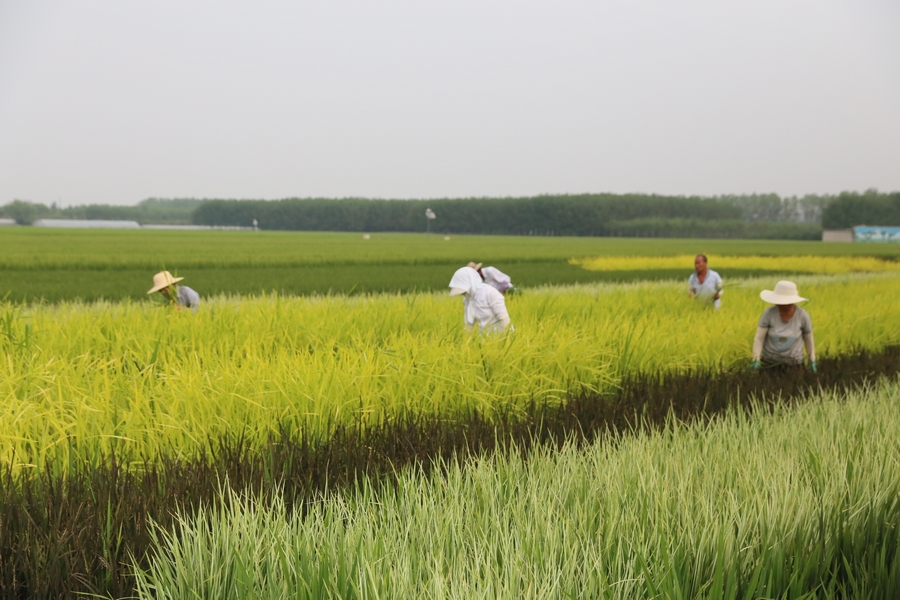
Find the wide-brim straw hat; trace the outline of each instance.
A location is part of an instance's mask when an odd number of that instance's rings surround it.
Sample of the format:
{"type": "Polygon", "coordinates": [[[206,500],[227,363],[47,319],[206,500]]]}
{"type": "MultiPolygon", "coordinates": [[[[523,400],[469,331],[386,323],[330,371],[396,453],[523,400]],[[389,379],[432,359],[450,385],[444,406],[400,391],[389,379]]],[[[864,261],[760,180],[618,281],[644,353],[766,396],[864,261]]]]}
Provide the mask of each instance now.
{"type": "Polygon", "coordinates": [[[795,282],[783,280],[776,283],[774,290],[763,290],[760,294],[760,298],[767,303],[778,305],[786,305],[793,304],[805,301],[809,299],[799,296],[797,287],[795,282]]]}
{"type": "Polygon", "coordinates": [[[476,271],[480,269],[481,269],[483,263],[478,263],[470,262],[465,266],[475,269],[476,271]]]}
{"type": "Polygon", "coordinates": [[[169,271],[163,271],[162,272],[155,274],[153,278],[153,287],[146,293],[151,294],[169,286],[184,279],[183,277],[173,277],[169,271]]]}

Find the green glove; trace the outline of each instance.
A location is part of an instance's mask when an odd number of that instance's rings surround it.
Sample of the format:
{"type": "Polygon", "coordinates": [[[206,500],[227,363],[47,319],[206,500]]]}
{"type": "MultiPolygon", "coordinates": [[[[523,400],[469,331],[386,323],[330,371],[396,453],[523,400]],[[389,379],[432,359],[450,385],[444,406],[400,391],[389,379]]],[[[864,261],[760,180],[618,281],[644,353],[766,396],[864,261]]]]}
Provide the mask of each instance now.
{"type": "Polygon", "coordinates": [[[813,360],[809,363],[811,369],[813,373],[817,373],[817,361],[813,360]]]}
{"type": "Polygon", "coordinates": [[[753,360],[750,365],[751,369],[756,370],[760,369],[761,365],[759,360],[753,360]]]}

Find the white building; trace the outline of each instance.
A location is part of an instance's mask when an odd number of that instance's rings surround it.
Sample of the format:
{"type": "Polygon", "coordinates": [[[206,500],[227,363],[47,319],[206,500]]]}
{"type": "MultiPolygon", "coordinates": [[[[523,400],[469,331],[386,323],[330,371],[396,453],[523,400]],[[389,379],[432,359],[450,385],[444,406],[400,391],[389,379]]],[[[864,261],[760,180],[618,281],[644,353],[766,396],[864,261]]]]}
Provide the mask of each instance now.
{"type": "Polygon", "coordinates": [[[854,233],[852,229],[841,229],[839,230],[823,230],[822,235],[822,242],[854,242],[854,233]]]}

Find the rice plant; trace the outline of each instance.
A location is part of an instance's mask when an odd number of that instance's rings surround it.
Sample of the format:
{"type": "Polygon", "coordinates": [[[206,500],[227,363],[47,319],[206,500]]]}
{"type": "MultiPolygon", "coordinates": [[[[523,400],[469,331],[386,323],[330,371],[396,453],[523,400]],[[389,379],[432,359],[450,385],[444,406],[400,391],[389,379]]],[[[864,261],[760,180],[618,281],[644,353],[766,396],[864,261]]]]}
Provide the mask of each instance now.
{"type": "MultiPolygon", "coordinates": [[[[709,311],[687,298],[683,284],[655,283],[536,289],[508,301],[516,331],[501,336],[468,335],[463,328],[460,302],[443,294],[387,295],[290,299],[272,296],[243,299],[220,298],[205,303],[198,315],[179,313],[151,303],[106,303],[0,308],[0,353],[0,458],[13,468],[65,468],[80,460],[94,461],[111,453],[151,459],[157,455],[192,456],[209,440],[233,436],[260,442],[282,429],[307,434],[325,433],[337,423],[375,424],[404,412],[451,415],[476,410],[488,416],[495,410],[515,411],[530,403],[558,404],[575,391],[598,392],[612,388],[628,373],[680,372],[687,369],[736,367],[749,360],[750,342],[764,304],[758,298],[758,290],[775,282],[768,280],[732,282],[721,311],[709,311]]],[[[799,278],[801,292],[808,296],[820,356],[834,356],[860,348],[876,350],[900,340],[900,319],[894,300],[900,293],[900,279],[888,274],[799,278]]]]}
{"type": "Polygon", "coordinates": [[[673,425],[659,432],[555,452],[537,450],[525,461],[514,451],[466,465],[452,461],[441,474],[427,476],[408,468],[393,486],[365,485],[355,492],[327,495],[303,513],[290,512],[278,497],[262,501],[224,489],[223,503],[181,515],[175,530],[158,529],[152,563],[145,569],[135,565],[139,598],[590,598],[895,598],[900,592],[900,503],[900,472],[895,468],[900,456],[900,388],[895,383],[840,397],[828,394],[809,404],[761,417],[734,411],[710,427],[673,425]]]}
{"type": "Polygon", "coordinates": [[[173,270],[240,267],[297,267],[307,265],[392,265],[453,264],[462,265],[471,260],[489,260],[496,264],[553,261],[604,256],[690,256],[689,260],[674,267],[691,271],[694,253],[704,253],[719,256],[867,256],[898,257],[900,249],[896,244],[831,244],[769,240],[628,239],[620,238],[454,235],[448,240],[436,235],[387,233],[373,233],[368,240],[356,233],[292,232],[67,230],[22,227],[0,229],[0,269],[4,272],[22,270],[40,272],[83,269],[97,271],[139,268],[154,273],[164,267],[173,270]]]}
{"type": "MultiPolygon", "coordinates": [[[[769,271],[788,273],[808,273],[831,274],[859,272],[900,272],[900,262],[894,257],[881,258],[869,256],[804,256],[792,255],[770,256],[746,255],[742,256],[716,255],[707,255],[710,266],[716,270],[738,270],[769,271]]],[[[692,265],[696,255],[679,255],[675,256],[604,256],[570,260],[570,264],[577,264],[588,270],[595,271],[631,271],[677,269],[684,269],[686,265],[692,265]]]]}
{"type": "Polygon", "coordinates": [[[761,374],[740,370],[628,376],[620,388],[605,395],[579,394],[560,406],[529,404],[521,414],[498,413],[489,418],[474,411],[454,418],[410,412],[377,426],[341,425],[326,437],[311,440],[300,432],[282,431],[261,445],[242,439],[211,440],[208,449],[189,459],[162,456],[137,468],[124,457],[113,456],[60,473],[49,470],[0,471],[0,597],[57,598],[82,593],[116,597],[131,596],[135,583],[128,567],[130,556],[147,566],[147,551],[157,548],[151,536],[151,521],[169,529],[175,510],[188,511],[217,502],[225,482],[235,489],[264,499],[282,491],[286,503],[300,510],[319,503],[321,493],[352,489],[360,484],[381,488],[384,482],[395,482],[405,466],[415,465],[418,474],[441,472],[446,464],[513,450],[525,456],[535,447],[556,448],[566,441],[577,445],[605,439],[613,432],[624,435],[661,428],[675,420],[702,424],[735,407],[759,413],[803,401],[812,390],[848,391],[884,376],[893,378],[900,372],[900,346],[877,353],[862,353],[821,359],[821,372],[774,369],[761,374]]]}

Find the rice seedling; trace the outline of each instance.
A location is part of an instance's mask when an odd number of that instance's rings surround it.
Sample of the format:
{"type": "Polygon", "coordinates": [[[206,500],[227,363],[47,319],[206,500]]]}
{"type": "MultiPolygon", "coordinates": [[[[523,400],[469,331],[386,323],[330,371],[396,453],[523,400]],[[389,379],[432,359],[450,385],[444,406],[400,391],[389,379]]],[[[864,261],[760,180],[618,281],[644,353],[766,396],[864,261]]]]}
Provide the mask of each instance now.
{"type": "MultiPolygon", "coordinates": [[[[191,456],[209,440],[232,435],[260,442],[281,429],[311,434],[326,432],[337,423],[375,424],[404,412],[452,415],[477,410],[487,415],[498,409],[516,412],[529,403],[558,404],[575,391],[599,392],[613,387],[629,372],[675,372],[699,367],[724,368],[746,363],[757,318],[764,307],[757,292],[772,281],[749,280],[729,285],[725,308],[714,313],[687,299],[682,284],[654,283],[537,289],[509,301],[516,332],[498,336],[469,335],[463,330],[460,301],[441,295],[344,297],[217,299],[205,303],[198,315],[179,313],[148,303],[0,307],[7,330],[0,343],[4,358],[0,368],[0,458],[14,469],[59,467],[115,452],[152,459],[156,455],[191,456]]],[[[801,277],[800,290],[808,297],[820,355],[833,356],[860,348],[876,350],[900,340],[900,317],[894,308],[900,280],[889,274],[801,277]]]]}
{"type": "Polygon", "coordinates": [[[147,567],[135,566],[139,598],[423,598],[848,598],[895,598],[900,591],[900,504],[900,473],[893,467],[900,458],[900,417],[896,410],[900,387],[884,385],[841,398],[828,394],[809,404],[763,417],[734,412],[708,428],[673,425],[661,431],[584,448],[567,446],[557,453],[536,449],[526,462],[515,451],[465,464],[452,460],[442,473],[429,475],[406,469],[392,486],[365,485],[353,492],[327,495],[301,513],[291,512],[277,496],[264,501],[225,490],[222,503],[181,514],[175,530],[157,529],[153,559],[147,567]]]}

